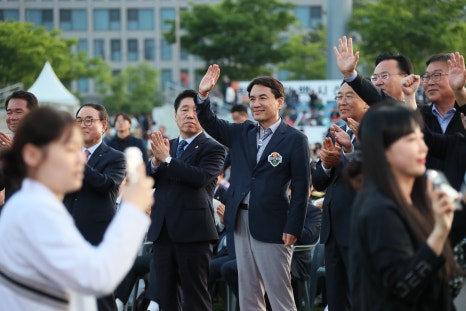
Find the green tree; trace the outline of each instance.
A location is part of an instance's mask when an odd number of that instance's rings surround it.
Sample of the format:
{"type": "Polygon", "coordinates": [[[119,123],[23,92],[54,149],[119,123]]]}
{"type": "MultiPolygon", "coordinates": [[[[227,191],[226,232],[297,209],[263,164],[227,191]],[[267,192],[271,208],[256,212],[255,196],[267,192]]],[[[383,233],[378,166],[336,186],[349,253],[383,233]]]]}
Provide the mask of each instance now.
{"type": "Polygon", "coordinates": [[[66,39],[60,38],[61,30],[56,30],[48,31],[43,27],[36,27],[30,23],[14,22],[10,21],[4,22],[0,22],[0,87],[20,82],[24,83],[24,88],[29,88],[38,76],[44,65],[47,60],[49,61],[62,82],[66,84],[81,77],[93,77],[100,81],[105,81],[105,75],[110,72],[109,66],[101,59],[88,59],[84,51],[76,54],[71,52],[72,46],[77,44],[77,39],[66,39]]]}
{"type": "Polygon", "coordinates": [[[356,40],[355,45],[361,52],[361,63],[369,64],[372,69],[375,58],[379,53],[388,51],[397,52],[410,58],[414,65],[415,72],[422,73],[425,68],[425,62],[429,56],[438,53],[458,51],[466,52],[466,25],[465,14],[466,0],[448,0],[442,1],[420,0],[381,0],[376,2],[368,0],[359,0],[356,4],[349,25],[350,30],[356,32],[361,36],[361,40],[356,40]]]}
{"type": "MultiPolygon", "coordinates": [[[[181,11],[180,16],[180,27],[183,34],[180,39],[182,48],[194,55],[201,57],[207,64],[216,63],[220,65],[223,73],[228,75],[236,80],[247,79],[257,75],[271,73],[271,69],[266,65],[279,63],[284,57],[280,34],[296,21],[290,10],[294,5],[274,0],[225,0],[217,5],[201,4],[193,4],[190,11],[181,11]]],[[[175,43],[176,23],[173,21],[171,31],[165,34],[166,40],[171,43],[175,43]]]]}
{"type": "Polygon", "coordinates": [[[284,62],[279,65],[279,68],[290,72],[288,79],[293,80],[326,79],[326,61],[325,57],[326,49],[326,28],[322,26],[312,30],[305,35],[300,35],[296,34],[291,36],[287,42],[283,47],[283,51],[285,55],[289,55],[284,62]]]}
{"type": "Polygon", "coordinates": [[[109,95],[104,96],[104,103],[109,113],[123,112],[136,115],[137,114],[151,111],[154,106],[159,106],[163,103],[160,97],[157,97],[157,92],[158,88],[157,84],[158,72],[147,63],[141,63],[135,67],[128,67],[113,78],[110,84],[110,90],[109,95]]]}

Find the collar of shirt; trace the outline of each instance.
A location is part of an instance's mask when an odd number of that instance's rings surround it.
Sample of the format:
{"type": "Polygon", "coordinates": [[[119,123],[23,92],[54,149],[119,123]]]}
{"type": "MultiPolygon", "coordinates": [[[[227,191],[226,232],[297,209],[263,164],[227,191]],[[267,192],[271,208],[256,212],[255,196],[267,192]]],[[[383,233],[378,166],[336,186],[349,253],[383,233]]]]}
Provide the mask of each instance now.
{"type": "Polygon", "coordinates": [[[447,112],[445,115],[446,116],[442,116],[436,107],[435,104],[432,104],[432,112],[436,117],[441,119],[443,120],[447,119],[451,119],[455,113],[456,112],[456,108],[454,107],[448,111],[447,112]]]}
{"type": "Polygon", "coordinates": [[[94,153],[97,148],[101,145],[102,141],[99,142],[99,143],[88,148],[83,147],[83,153],[85,149],[86,151],[86,149],[90,151],[91,155],[94,153]]]}
{"type": "MultiPolygon", "coordinates": [[[[271,129],[272,133],[273,134],[279,126],[282,120],[279,117],[278,121],[273,124],[269,127],[271,129]]],[[[259,123],[257,124],[259,131],[259,135],[261,136],[265,134],[265,132],[267,129],[262,128],[259,123]]]]}
{"type": "Polygon", "coordinates": [[[179,135],[179,140],[178,144],[181,140],[185,140],[187,143],[187,144],[185,148],[185,150],[187,146],[198,136],[202,133],[202,131],[193,136],[189,138],[185,139],[184,139],[180,136],[179,135]]]}

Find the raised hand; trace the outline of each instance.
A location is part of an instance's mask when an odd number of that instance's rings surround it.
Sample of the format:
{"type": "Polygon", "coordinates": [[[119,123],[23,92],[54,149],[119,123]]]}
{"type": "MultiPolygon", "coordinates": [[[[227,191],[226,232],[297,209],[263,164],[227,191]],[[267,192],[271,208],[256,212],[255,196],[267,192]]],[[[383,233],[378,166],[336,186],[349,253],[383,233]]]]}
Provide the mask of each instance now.
{"type": "Polygon", "coordinates": [[[466,82],[466,72],[465,67],[464,58],[459,52],[455,52],[450,54],[450,60],[448,60],[448,80],[450,85],[453,90],[458,90],[463,88],[466,82]]]}
{"type": "Polygon", "coordinates": [[[337,61],[338,66],[340,71],[345,77],[349,77],[353,75],[355,71],[359,58],[359,52],[353,53],[353,49],[352,38],[346,39],[348,37],[344,36],[338,40],[338,48],[334,46],[333,48],[337,61]]]}
{"type": "Polygon", "coordinates": [[[404,95],[404,99],[406,104],[409,109],[415,110],[417,109],[416,98],[415,100],[416,92],[421,82],[421,77],[418,75],[410,74],[410,75],[403,77],[400,82],[400,85],[402,89],[404,95]]]}
{"type": "Polygon", "coordinates": [[[199,85],[198,91],[202,97],[207,97],[209,92],[213,89],[217,82],[220,75],[220,67],[216,64],[214,64],[209,66],[207,71],[203,78],[202,79],[199,85]]]}

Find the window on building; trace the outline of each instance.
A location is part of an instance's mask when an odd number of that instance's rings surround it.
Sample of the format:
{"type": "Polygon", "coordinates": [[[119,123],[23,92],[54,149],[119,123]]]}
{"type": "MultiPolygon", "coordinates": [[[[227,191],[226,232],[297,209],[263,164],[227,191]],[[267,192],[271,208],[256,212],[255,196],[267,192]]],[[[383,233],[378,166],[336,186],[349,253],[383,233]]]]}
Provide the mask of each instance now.
{"type": "Polygon", "coordinates": [[[49,31],[53,29],[53,10],[51,9],[43,9],[45,10],[37,9],[29,9],[27,10],[26,11],[26,21],[31,22],[35,25],[38,26],[42,26],[46,27],[49,31]]]}
{"type": "Polygon", "coordinates": [[[172,26],[173,22],[176,18],[176,13],[174,8],[162,8],[160,11],[160,28],[164,31],[170,30],[172,26]]]}
{"type": "Polygon", "coordinates": [[[189,56],[188,52],[182,48],[180,50],[180,59],[183,60],[188,60],[188,56],[189,56]]]}
{"type": "Polygon", "coordinates": [[[79,39],[77,46],[77,50],[80,51],[84,51],[87,55],[88,49],[88,43],[87,39],[79,39]]]}
{"type": "Polygon", "coordinates": [[[172,74],[172,70],[170,69],[163,69],[161,75],[161,79],[162,89],[166,89],[167,87],[171,86],[173,79],[172,74]]]}
{"type": "Polygon", "coordinates": [[[14,20],[19,21],[19,10],[1,9],[0,10],[0,19],[1,21],[14,20]]]}
{"type": "Polygon", "coordinates": [[[127,9],[127,26],[128,30],[154,30],[154,18],[153,9],[127,9]]]}
{"type": "Polygon", "coordinates": [[[105,60],[105,51],[104,40],[102,39],[95,39],[94,42],[94,57],[99,57],[105,60]]]}
{"type": "Polygon", "coordinates": [[[127,43],[127,60],[130,61],[138,61],[138,41],[135,39],[129,39],[127,43]]]}
{"type": "Polygon", "coordinates": [[[94,30],[121,30],[121,15],[119,9],[95,9],[93,14],[94,30]]]}
{"type": "Polygon", "coordinates": [[[322,7],[320,6],[299,6],[295,8],[295,15],[298,19],[300,22],[302,26],[312,28],[318,27],[322,22],[322,7]]]}
{"type": "Polygon", "coordinates": [[[166,40],[162,39],[161,42],[161,59],[165,61],[169,61],[172,60],[172,47],[166,40]]]}
{"type": "Polygon", "coordinates": [[[74,31],[72,30],[78,31],[87,30],[87,15],[86,10],[82,9],[77,9],[73,10],[67,9],[61,9],[59,14],[60,16],[60,28],[63,30],[69,30],[74,31]]]}
{"type": "Polygon", "coordinates": [[[155,59],[155,40],[153,39],[145,39],[144,42],[144,59],[150,61],[156,60],[155,59]]]}
{"type": "Polygon", "coordinates": [[[78,91],[81,93],[88,93],[89,91],[89,79],[87,78],[82,78],[78,79],[78,91]]]}
{"type": "Polygon", "coordinates": [[[111,56],[111,60],[114,61],[121,61],[121,40],[119,39],[112,39],[110,42],[111,48],[110,46],[111,56]]]}

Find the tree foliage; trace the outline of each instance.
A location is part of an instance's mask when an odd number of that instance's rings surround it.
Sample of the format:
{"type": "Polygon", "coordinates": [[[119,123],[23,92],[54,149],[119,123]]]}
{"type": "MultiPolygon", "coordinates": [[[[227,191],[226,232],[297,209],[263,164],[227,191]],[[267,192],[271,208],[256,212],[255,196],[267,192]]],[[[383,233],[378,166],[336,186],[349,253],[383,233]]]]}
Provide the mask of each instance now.
{"type": "Polygon", "coordinates": [[[425,62],[429,56],[439,53],[458,51],[466,53],[466,23],[465,16],[466,0],[446,0],[442,1],[420,0],[381,0],[376,2],[368,0],[358,0],[349,23],[349,28],[360,36],[361,40],[356,40],[355,45],[361,52],[361,61],[373,67],[373,62],[379,53],[388,51],[397,52],[410,58],[417,73],[422,73],[425,68],[425,62]]]}
{"type": "Polygon", "coordinates": [[[141,63],[134,67],[128,67],[113,78],[110,84],[109,95],[105,96],[104,99],[105,106],[109,113],[123,112],[135,115],[141,113],[145,113],[152,110],[153,106],[160,106],[162,103],[161,99],[156,96],[158,87],[157,84],[158,72],[147,63],[141,63]]]}
{"type": "Polygon", "coordinates": [[[88,59],[84,52],[75,54],[71,52],[72,46],[77,44],[77,39],[66,39],[60,38],[61,30],[55,30],[49,31],[43,27],[35,27],[32,23],[14,22],[10,21],[4,22],[0,22],[0,87],[4,87],[11,84],[22,82],[26,89],[30,87],[41,71],[46,61],[49,61],[62,82],[66,84],[81,77],[90,77],[103,76],[110,71],[109,66],[102,59],[88,59]]]}
{"type": "Polygon", "coordinates": [[[326,49],[326,28],[322,26],[312,30],[305,35],[293,34],[283,47],[283,53],[287,56],[285,61],[279,65],[279,68],[286,70],[290,73],[287,79],[295,80],[325,79],[326,73],[326,61],[325,57],[326,49]]]}
{"type": "MultiPolygon", "coordinates": [[[[217,5],[203,4],[193,4],[190,11],[182,11],[180,15],[180,27],[183,32],[181,39],[181,46],[191,54],[199,56],[209,64],[216,63],[220,65],[223,73],[228,75],[235,80],[249,79],[254,76],[271,73],[271,69],[266,66],[270,64],[277,64],[285,58],[280,38],[280,34],[288,28],[297,19],[289,12],[293,5],[283,3],[277,0],[225,0],[217,5]]],[[[173,23],[171,31],[165,34],[165,39],[171,43],[175,43],[176,23],[173,23]]]]}

